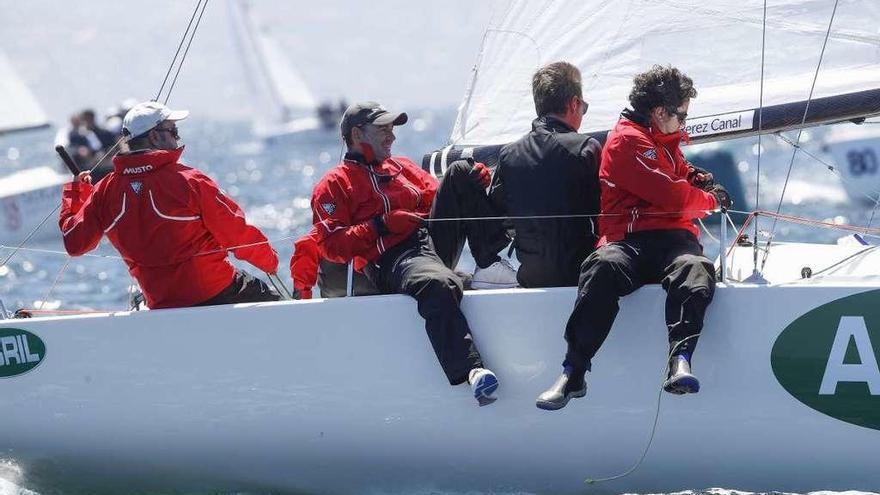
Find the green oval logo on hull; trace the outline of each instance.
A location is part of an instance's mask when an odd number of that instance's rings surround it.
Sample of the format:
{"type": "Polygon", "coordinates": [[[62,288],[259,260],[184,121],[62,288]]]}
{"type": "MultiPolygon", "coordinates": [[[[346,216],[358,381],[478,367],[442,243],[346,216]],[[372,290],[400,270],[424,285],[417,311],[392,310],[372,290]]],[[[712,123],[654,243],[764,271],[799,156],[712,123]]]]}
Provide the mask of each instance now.
{"type": "Polygon", "coordinates": [[[23,374],[38,366],[44,359],[46,350],[44,342],[37,336],[25,330],[10,328],[0,328],[0,378],[7,378],[23,374]]]}
{"type": "Polygon", "coordinates": [[[821,306],[801,316],[784,329],[777,338],[771,353],[772,369],[779,383],[792,395],[807,406],[834,418],[863,427],[880,430],[880,369],[877,364],[880,353],[880,289],[838,299],[821,306]]]}

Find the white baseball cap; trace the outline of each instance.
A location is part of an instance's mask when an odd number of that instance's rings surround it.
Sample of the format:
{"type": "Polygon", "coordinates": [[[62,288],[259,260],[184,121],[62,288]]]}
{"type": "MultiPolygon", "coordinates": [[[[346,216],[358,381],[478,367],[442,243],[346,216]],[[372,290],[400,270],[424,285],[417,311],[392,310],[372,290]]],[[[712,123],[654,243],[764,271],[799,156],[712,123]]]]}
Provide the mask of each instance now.
{"type": "Polygon", "coordinates": [[[189,115],[189,111],[183,110],[173,111],[161,103],[154,101],[149,101],[140,103],[132,107],[126,114],[123,121],[123,130],[127,132],[132,137],[137,137],[146,133],[158,125],[165,120],[176,121],[183,120],[189,115]]]}

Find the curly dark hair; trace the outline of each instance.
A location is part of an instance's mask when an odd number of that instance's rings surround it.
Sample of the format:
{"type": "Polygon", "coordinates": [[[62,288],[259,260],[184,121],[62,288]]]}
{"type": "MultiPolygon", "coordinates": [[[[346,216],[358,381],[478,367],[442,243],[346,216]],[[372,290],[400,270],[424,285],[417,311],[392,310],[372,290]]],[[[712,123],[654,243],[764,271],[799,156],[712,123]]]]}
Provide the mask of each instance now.
{"type": "Polygon", "coordinates": [[[693,85],[693,80],[673,66],[654,65],[648,71],[638,74],[634,78],[634,85],[629,97],[629,101],[636,112],[647,115],[656,107],[662,107],[671,111],[681,106],[687,99],[697,97],[697,92],[693,85]]]}
{"type": "Polygon", "coordinates": [[[566,106],[572,97],[582,97],[581,74],[577,67],[567,62],[555,62],[538,69],[532,77],[532,89],[536,112],[539,117],[549,114],[565,114],[566,106]]]}

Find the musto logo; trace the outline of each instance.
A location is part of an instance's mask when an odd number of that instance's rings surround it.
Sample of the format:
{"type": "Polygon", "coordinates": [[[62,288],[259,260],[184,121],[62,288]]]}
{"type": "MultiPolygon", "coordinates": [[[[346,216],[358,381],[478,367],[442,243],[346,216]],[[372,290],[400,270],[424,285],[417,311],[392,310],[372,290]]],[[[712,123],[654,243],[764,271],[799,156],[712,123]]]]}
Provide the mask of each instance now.
{"type": "Polygon", "coordinates": [[[45,345],[41,339],[28,331],[11,328],[0,328],[0,378],[10,377],[26,373],[39,365],[45,357],[45,345]]]}
{"type": "Polygon", "coordinates": [[[880,430],[880,369],[877,364],[880,353],[880,289],[842,298],[819,307],[798,318],[779,335],[773,347],[771,357],[772,369],[779,383],[798,400],[810,407],[834,418],[864,427],[880,430]]]}

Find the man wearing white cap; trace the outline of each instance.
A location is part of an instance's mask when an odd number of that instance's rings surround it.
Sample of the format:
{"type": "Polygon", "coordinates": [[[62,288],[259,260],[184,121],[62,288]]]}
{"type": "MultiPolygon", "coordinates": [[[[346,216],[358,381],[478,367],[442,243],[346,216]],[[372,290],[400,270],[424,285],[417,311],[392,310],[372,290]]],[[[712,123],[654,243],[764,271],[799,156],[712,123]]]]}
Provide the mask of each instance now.
{"type": "Polygon", "coordinates": [[[246,223],[242,209],[202,172],[179,163],[182,152],[176,122],[187,117],[188,111],[173,111],[160,103],[151,101],[136,105],[124,117],[123,128],[130,150],[113,158],[114,170],[96,186],[92,186],[89,172],[82,172],[74,182],[64,185],[59,223],[67,252],[74,257],[95,249],[104,233],[123,257],[131,274],[140,284],[148,305],[151,309],[278,300],[278,296],[264,282],[234,267],[227,258],[227,251],[267,273],[275,273],[278,263],[277,256],[258,229],[246,223]]]}

